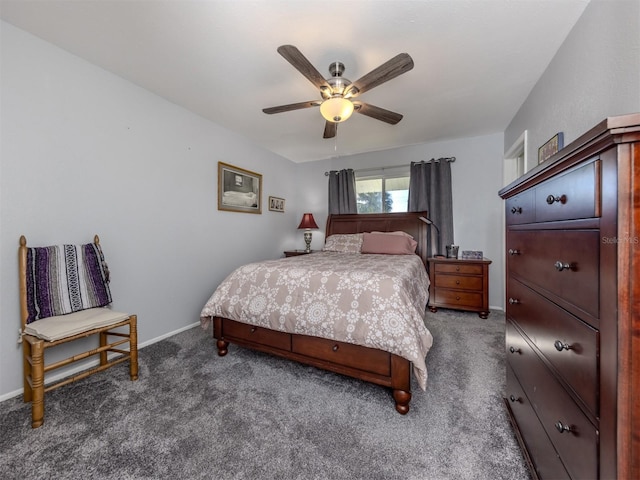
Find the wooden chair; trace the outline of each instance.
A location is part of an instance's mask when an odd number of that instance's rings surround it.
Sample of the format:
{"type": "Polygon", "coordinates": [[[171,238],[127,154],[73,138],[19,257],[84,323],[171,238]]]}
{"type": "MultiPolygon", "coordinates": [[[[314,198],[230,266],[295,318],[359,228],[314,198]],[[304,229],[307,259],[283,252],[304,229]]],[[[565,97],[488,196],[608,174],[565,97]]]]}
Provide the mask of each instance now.
{"type": "Polygon", "coordinates": [[[106,306],[112,301],[109,286],[109,273],[96,235],[92,244],[80,245],[65,245],[35,248],[27,248],[26,237],[20,236],[19,261],[21,324],[23,352],[24,401],[32,403],[32,428],[40,427],[44,420],[44,394],[52,390],[129,360],[131,380],[138,380],[137,335],[137,315],[115,312],[106,306]],[[99,335],[99,347],[47,365],[44,358],[46,349],[95,334],[99,335]],[[45,373],[98,354],[99,365],[45,386],[45,373]],[[128,342],[129,350],[123,350],[120,346],[128,342]],[[128,333],[121,328],[128,326],[128,333]],[[118,354],[109,356],[109,352],[118,354]]]}

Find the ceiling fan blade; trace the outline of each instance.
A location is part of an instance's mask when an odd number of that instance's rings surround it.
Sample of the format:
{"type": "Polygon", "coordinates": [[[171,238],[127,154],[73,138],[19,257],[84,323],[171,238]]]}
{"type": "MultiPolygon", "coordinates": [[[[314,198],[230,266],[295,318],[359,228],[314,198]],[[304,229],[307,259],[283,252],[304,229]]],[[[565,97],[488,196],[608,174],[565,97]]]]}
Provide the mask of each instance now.
{"type": "Polygon", "coordinates": [[[318,106],[323,102],[320,101],[308,101],[296,103],[266,108],[262,111],[267,114],[272,114],[279,113],[318,106]]]}
{"type": "Polygon", "coordinates": [[[336,136],[337,132],[337,123],[327,121],[325,124],[324,135],[323,133],[323,138],[332,138],[336,136]]]}
{"type": "Polygon", "coordinates": [[[294,45],[281,45],[277,50],[286,60],[320,90],[326,90],[330,96],[331,91],[331,87],[326,80],[302,53],[294,45]]]}
{"type": "Polygon", "coordinates": [[[359,113],[384,122],[394,125],[398,123],[403,117],[401,114],[391,111],[369,104],[361,102],[353,102],[354,106],[354,110],[359,113]]]}
{"type": "Polygon", "coordinates": [[[405,53],[401,53],[391,59],[352,83],[347,89],[344,95],[346,97],[353,97],[373,88],[411,70],[414,65],[413,61],[409,54],[405,53]]]}

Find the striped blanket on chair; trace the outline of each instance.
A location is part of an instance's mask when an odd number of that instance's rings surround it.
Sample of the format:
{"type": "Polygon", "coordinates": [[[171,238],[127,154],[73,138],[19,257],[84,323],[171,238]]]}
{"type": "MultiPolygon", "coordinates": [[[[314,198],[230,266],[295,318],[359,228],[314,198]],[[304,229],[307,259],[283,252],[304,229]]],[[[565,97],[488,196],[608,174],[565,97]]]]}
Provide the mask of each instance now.
{"type": "Polygon", "coordinates": [[[109,272],[99,245],[92,243],[81,245],[64,245],[27,248],[27,270],[26,275],[28,323],[44,318],[71,313],[90,308],[106,306],[112,302],[109,286],[109,272]]]}

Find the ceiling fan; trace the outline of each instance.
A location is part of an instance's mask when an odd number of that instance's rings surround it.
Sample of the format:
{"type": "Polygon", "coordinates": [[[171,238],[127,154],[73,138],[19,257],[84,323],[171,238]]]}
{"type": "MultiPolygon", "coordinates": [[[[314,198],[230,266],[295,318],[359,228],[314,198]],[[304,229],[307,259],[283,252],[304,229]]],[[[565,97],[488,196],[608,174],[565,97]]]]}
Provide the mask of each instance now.
{"type": "Polygon", "coordinates": [[[263,109],[265,114],[272,114],[319,106],[322,115],[326,121],[323,138],[332,138],[336,136],[338,124],[348,119],[354,111],[378,120],[394,125],[404,118],[401,114],[359,101],[352,101],[355,97],[412,69],[414,65],[412,58],[406,53],[399,54],[360,78],[353,83],[342,75],[346,67],[340,62],[333,63],[329,66],[330,78],[325,79],[300,51],[294,45],[283,45],[276,50],[295,68],[319,89],[322,99],[277,106],[263,109]]]}

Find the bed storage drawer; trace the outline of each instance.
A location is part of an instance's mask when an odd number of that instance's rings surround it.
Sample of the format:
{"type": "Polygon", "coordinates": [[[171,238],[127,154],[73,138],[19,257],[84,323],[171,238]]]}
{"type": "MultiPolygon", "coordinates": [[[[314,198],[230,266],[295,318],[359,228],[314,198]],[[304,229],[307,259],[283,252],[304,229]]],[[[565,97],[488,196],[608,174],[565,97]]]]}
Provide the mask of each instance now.
{"type": "Polygon", "coordinates": [[[227,337],[241,341],[254,342],[284,350],[290,350],[291,346],[291,336],[285,332],[280,332],[257,326],[225,319],[222,333],[223,337],[227,337]]]}
{"type": "Polygon", "coordinates": [[[508,284],[509,297],[508,316],[516,322],[526,335],[549,361],[562,377],[578,395],[594,415],[598,415],[598,378],[599,332],[576,317],[546,299],[511,277],[508,284]]]}
{"type": "Polygon", "coordinates": [[[509,272],[518,277],[528,284],[535,284],[538,289],[552,294],[576,306],[596,318],[599,316],[599,255],[600,241],[599,232],[594,230],[540,230],[538,231],[510,231],[507,238],[507,259],[509,272]]]}
{"type": "Polygon", "coordinates": [[[507,321],[507,358],[509,364],[520,381],[524,392],[527,397],[554,447],[563,460],[564,465],[571,477],[577,479],[598,477],[598,431],[585,415],[567,392],[558,382],[510,321],[507,321]]]}
{"type": "Polygon", "coordinates": [[[306,336],[295,336],[292,340],[292,352],[301,354],[329,362],[336,363],[382,375],[390,375],[391,371],[390,361],[390,357],[388,353],[383,351],[369,348],[364,351],[356,346],[346,343],[333,340],[316,337],[306,336]]]}
{"type": "Polygon", "coordinates": [[[569,479],[568,475],[530,403],[510,366],[506,367],[507,376],[506,397],[507,408],[517,424],[521,440],[525,445],[533,463],[536,473],[543,479],[569,479]]]}

